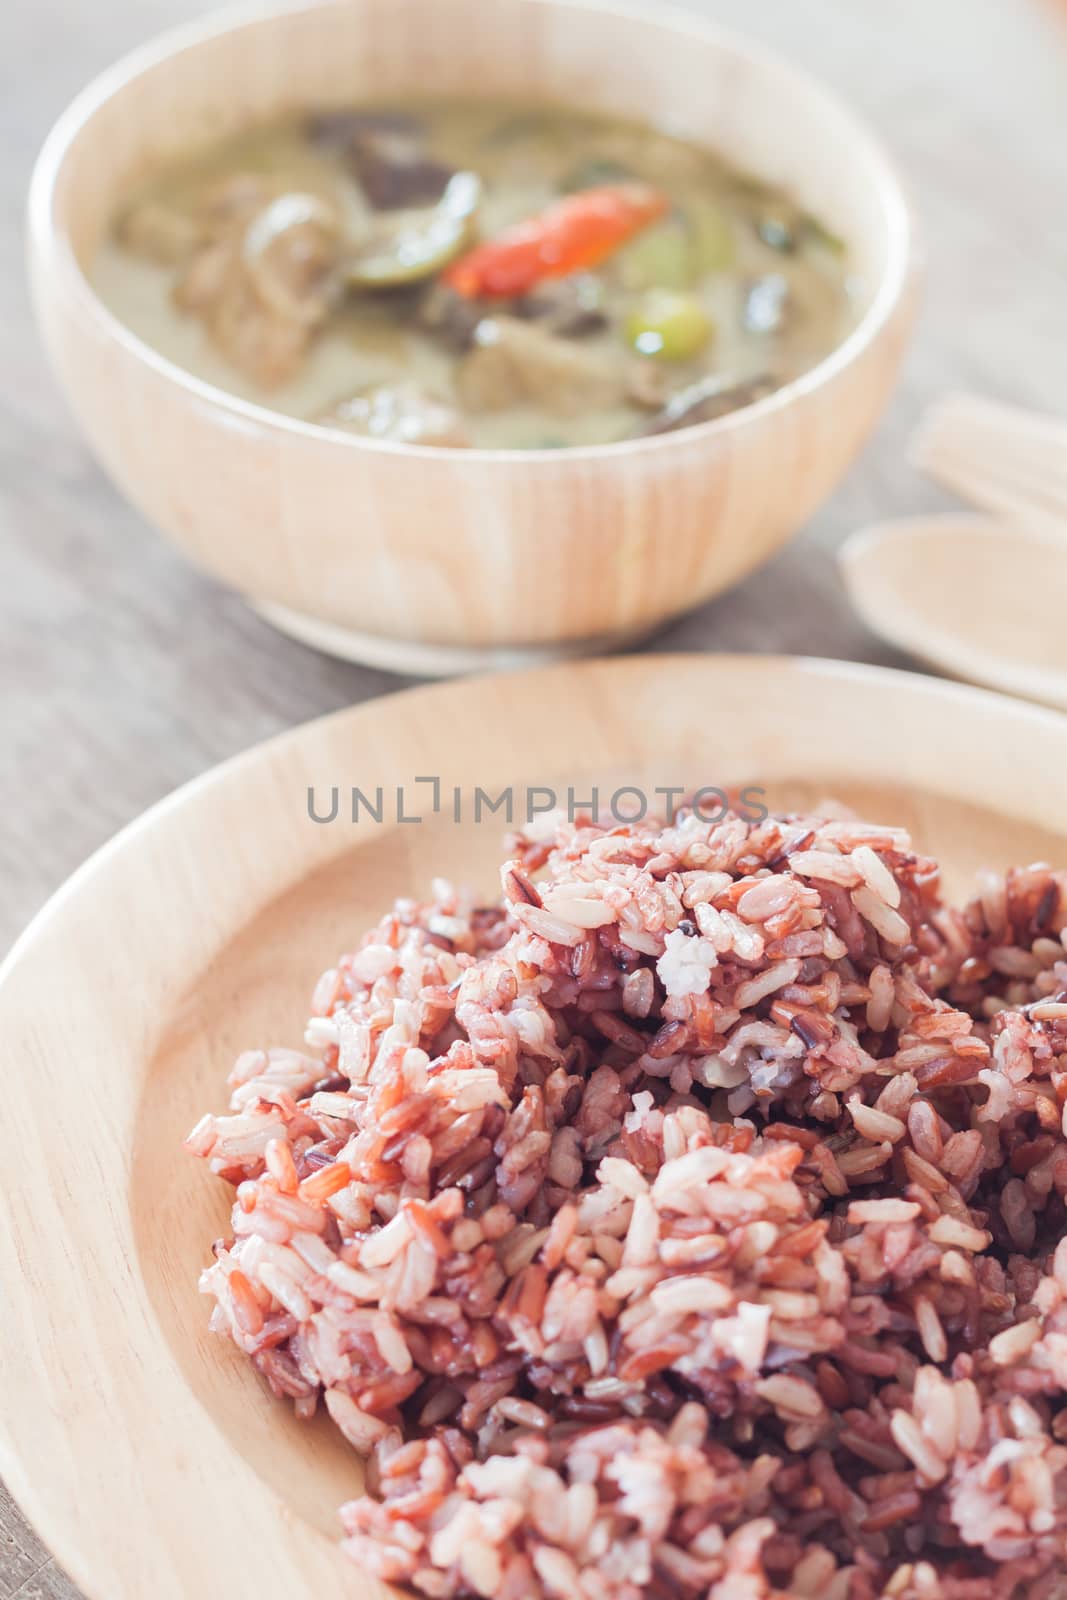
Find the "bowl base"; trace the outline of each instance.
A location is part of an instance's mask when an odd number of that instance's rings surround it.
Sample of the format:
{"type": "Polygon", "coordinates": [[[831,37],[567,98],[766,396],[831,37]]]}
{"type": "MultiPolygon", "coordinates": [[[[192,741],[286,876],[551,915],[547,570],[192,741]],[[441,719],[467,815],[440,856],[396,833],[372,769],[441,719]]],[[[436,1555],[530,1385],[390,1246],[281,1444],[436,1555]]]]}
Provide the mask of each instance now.
{"type": "Polygon", "coordinates": [[[460,646],[395,639],[323,621],[274,603],[248,598],[248,605],[269,624],[300,643],[341,659],[401,675],[437,678],[486,672],[512,671],[605,653],[616,653],[650,637],[655,630],[645,626],[587,639],[518,647],[460,646]]]}

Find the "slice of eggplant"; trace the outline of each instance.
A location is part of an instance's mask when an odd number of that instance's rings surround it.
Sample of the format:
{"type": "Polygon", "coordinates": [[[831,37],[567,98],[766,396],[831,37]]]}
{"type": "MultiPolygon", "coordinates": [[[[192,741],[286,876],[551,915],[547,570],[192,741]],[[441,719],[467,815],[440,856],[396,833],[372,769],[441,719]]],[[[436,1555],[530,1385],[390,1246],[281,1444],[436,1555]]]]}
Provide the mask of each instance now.
{"type": "Polygon", "coordinates": [[[435,275],[466,247],[472,237],[482,196],[482,182],[474,172],[464,171],[453,174],[437,206],[399,213],[373,227],[368,238],[351,253],[343,267],[344,278],[353,289],[378,289],[411,284],[435,275]]]}
{"type": "Polygon", "coordinates": [[[672,397],[663,408],[638,431],[641,436],[658,435],[712,420],[751,404],[774,391],[780,385],[773,376],[766,374],[739,381],[715,374],[681,390],[672,397]]]}

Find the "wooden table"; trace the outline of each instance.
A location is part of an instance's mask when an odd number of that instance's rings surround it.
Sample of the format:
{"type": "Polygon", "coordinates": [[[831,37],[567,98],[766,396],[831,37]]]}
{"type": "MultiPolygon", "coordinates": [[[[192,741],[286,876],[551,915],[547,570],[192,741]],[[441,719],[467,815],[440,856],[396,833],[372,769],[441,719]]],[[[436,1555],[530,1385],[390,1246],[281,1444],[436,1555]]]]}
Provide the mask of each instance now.
{"type": "MultiPolygon", "coordinates": [[[[20,215],[31,162],[50,122],[84,81],[135,42],[202,9],[191,0],[96,0],[91,6],[41,0],[32,7],[4,6],[0,34],[9,80],[0,101],[0,261],[6,313],[0,321],[0,660],[3,664],[6,763],[0,781],[4,826],[0,846],[0,949],[80,861],[143,808],[225,757],[294,722],[402,686],[400,679],[324,659],[274,634],[236,599],[186,566],[105,481],[72,426],[41,359],[22,280],[20,215]]],[[[963,386],[1021,403],[1067,411],[1067,233],[1062,204],[1067,95],[1067,16],[1055,16],[1050,0],[730,0],[688,0],[695,10],[758,35],[834,85],[863,109],[893,148],[914,194],[930,254],[925,310],[899,393],[875,440],[832,502],[790,548],[733,594],[703,607],[662,634],[658,648],[800,652],[907,665],[875,640],[849,611],[836,571],[833,551],[846,534],[871,519],[940,506],[943,498],[905,463],[905,441],[924,405],[948,388],[963,386]]],[[[71,1600],[78,1594],[0,1490],[0,1600],[71,1600]]]]}

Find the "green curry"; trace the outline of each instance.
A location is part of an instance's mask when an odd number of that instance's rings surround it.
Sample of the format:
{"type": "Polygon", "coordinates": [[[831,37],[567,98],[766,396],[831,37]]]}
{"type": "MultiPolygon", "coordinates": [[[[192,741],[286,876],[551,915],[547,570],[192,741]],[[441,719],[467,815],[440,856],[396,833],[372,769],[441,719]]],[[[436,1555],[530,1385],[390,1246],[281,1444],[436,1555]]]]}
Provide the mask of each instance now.
{"type": "Polygon", "coordinates": [[[552,106],[476,101],[412,100],[286,120],[248,131],[157,177],[133,195],[95,259],[92,280],[108,306],[146,343],[205,381],[288,415],[374,437],[439,446],[529,449],[601,444],[688,426],[744,406],[815,365],[840,342],[854,321],[843,243],[780,191],[732,170],[715,154],[639,125],[552,106]]]}

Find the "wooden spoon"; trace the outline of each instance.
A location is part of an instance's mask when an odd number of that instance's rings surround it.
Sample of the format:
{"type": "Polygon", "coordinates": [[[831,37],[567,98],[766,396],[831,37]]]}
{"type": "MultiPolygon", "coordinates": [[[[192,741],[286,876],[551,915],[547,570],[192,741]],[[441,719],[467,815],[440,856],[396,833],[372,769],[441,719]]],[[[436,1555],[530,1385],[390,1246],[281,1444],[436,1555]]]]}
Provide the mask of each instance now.
{"type": "Polygon", "coordinates": [[[1000,521],[976,515],[950,514],[888,521],[856,534],[846,542],[839,556],[844,581],[853,604],[870,628],[888,641],[948,674],[1067,709],[1067,543],[1048,527],[1000,521]]]}

